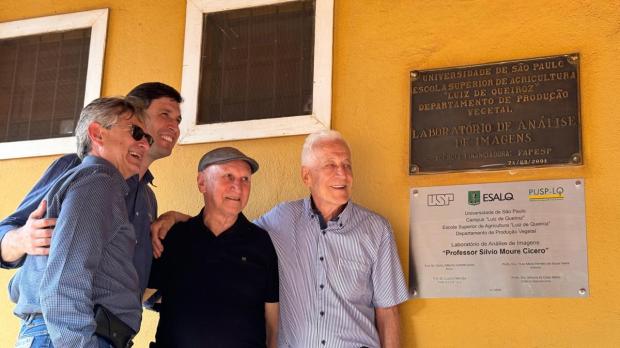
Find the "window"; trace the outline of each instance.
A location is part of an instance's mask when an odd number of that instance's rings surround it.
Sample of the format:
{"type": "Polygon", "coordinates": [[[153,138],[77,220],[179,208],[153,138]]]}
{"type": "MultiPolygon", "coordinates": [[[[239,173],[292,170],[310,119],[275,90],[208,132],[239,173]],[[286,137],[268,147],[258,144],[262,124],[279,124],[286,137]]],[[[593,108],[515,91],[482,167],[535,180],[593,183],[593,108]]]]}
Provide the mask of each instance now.
{"type": "Polygon", "coordinates": [[[47,155],[72,152],[76,152],[76,142],[73,132],[82,107],[100,95],[101,81],[108,11],[104,9],[0,23],[0,159],[47,155]]]}
{"type": "Polygon", "coordinates": [[[303,134],[330,127],[333,12],[333,0],[187,0],[187,9],[182,91],[185,101],[182,105],[181,143],[192,143],[303,134]]]}

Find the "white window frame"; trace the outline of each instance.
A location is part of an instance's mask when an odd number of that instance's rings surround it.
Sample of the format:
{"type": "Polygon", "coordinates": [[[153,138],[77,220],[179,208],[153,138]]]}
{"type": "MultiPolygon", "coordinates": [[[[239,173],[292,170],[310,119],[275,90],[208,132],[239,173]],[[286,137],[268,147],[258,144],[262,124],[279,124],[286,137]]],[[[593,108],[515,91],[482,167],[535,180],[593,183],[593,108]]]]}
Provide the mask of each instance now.
{"type": "Polygon", "coordinates": [[[185,37],[181,93],[184,98],[181,108],[183,119],[180,125],[181,131],[179,143],[186,144],[271,137],[304,134],[308,134],[318,130],[329,129],[331,121],[332,71],[333,13],[333,0],[316,0],[315,24],[313,93],[312,114],[307,115],[255,120],[227,122],[201,125],[197,124],[198,93],[200,77],[200,60],[202,41],[203,15],[207,13],[283,3],[295,0],[187,0],[185,37]]]}
{"type": "MultiPolygon", "coordinates": [[[[102,77],[108,18],[108,8],[87,11],[41,17],[29,19],[0,23],[0,39],[6,39],[41,34],[87,28],[91,28],[91,32],[84,101],[84,106],[99,97],[101,92],[102,77]]],[[[50,155],[76,152],[77,148],[75,136],[67,137],[7,142],[0,143],[0,159],[19,158],[50,155]]]]}

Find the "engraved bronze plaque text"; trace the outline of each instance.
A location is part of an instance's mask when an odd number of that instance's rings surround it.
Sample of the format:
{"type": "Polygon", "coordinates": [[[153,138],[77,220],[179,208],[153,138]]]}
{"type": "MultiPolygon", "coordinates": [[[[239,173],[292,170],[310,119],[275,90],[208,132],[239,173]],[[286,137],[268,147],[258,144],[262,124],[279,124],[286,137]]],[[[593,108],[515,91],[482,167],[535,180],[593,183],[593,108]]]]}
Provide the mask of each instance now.
{"type": "Polygon", "coordinates": [[[410,174],[465,170],[498,169],[510,167],[560,165],[577,165],[582,163],[579,103],[579,54],[564,55],[453,68],[411,71],[411,82],[410,174]]]}

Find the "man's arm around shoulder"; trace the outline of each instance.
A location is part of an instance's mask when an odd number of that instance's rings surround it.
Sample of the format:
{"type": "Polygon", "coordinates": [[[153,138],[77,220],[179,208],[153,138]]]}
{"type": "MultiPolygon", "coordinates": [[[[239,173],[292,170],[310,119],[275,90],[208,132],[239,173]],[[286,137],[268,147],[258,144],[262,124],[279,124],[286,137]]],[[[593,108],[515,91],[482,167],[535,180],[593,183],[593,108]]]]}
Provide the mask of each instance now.
{"type": "Polygon", "coordinates": [[[153,250],[154,257],[157,258],[161,257],[164,249],[162,242],[170,230],[176,223],[181,222],[185,222],[189,220],[191,216],[175,211],[169,211],[159,216],[151,225],[151,238],[153,250]]]}
{"type": "Polygon", "coordinates": [[[44,198],[53,185],[69,170],[80,164],[81,160],[74,153],[62,157],[54,161],[19,205],[16,211],[0,222],[0,268],[13,268],[21,266],[25,254],[40,255],[48,255],[49,239],[52,233],[52,229],[56,222],[56,219],[41,219],[45,213],[45,207],[41,207],[44,198]]]}
{"type": "Polygon", "coordinates": [[[36,255],[47,255],[49,252],[49,247],[51,240],[52,230],[56,223],[56,219],[44,219],[47,204],[44,199],[35,210],[30,213],[26,222],[23,226],[12,229],[5,232],[4,236],[0,236],[0,265],[4,268],[14,268],[22,265],[25,254],[36,255]]]}

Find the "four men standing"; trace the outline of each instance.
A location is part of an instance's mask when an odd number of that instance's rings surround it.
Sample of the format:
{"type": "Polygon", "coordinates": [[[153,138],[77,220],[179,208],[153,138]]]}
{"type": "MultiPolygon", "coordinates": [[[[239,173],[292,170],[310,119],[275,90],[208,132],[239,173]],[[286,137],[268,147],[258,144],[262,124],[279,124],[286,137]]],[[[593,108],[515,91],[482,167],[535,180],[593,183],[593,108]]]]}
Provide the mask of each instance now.
{"type": "MultiPolygon", "coordinates": [[[[219,148],[208,153],[200,160],[197,182],[205,203],[204,210],[192,219],[179,213],[164,214],[154,226],[153,252],[160,256],[163,249],[161,242],[175,219],[187,222],[177,223],[165,242],[166,250],[151,272],[150,286],[162,289],[164,299],[157,335],[157,347],[186,346],[202,342],[224,347],[275,347],[280,312],[278,347],[399,347],[398,304],[407,300],[408,294],[390,226],[384,218],[351,202],[353,176],[350,148],[340,134],[334,131],[322,131],[309,135],[302,150],[302,180],[310,191],[310,198],[280,204],[255,222],[264,230],[250,223],[241,212],[248,201],[252,174],[259,168],[257,163],[234,148],[219,148]],[[278,296],[278,265],[281,292],[278,296]]],[[[103,307],[105,317],[114,316],[128,327],[130,333],[138,330],[140,318],[139,297],[146,286],[151,265],[148,229],[157,212],[155,196],[148,185],[153,179],[147,167],[156,159],[168,156],[178,139],[179,105],[181,98],[175,90],[163,84],[149,83],[138,86],[131,93],[145,101],[149,117],[145,134],[141,124],[107,123],[100,133],[87,133],[96,146],[99,140],[97,136],[118,128],[128,133],[136,142],[148,140],[149,148],[139,152],[130,143],[127,149],[116,148],[121,142],[85,152],[106,159],[120,173],[119,190],[105,193],[124,192],[124,214],[114,195],[104,208],[94,203],[90,208],[104,210],[112,215],[98,222],[95,235],[106,242],[89,240],[86,233],[64,232],[75,230],[75,221],[89,217],[86,201],[82,201],[57,221],[71,175],[98,161],[89,160],[82,164],[74,154],[63,157],[52,165],[15,213],[0,223],[0,266],[17,267],[26,261],[26,266],[11,283],[12,295],[18,304],[16,314],[20,313],[20,302],[29,291],[35,289],[34,299],[41,295],[44,315],[54,341],[61,346],[86,346],[97,342],[112,343],[92,334],[100,327],[92,319],[96,308],[103,307]],[[24,254],[46,255],[52,243],[50,262],[39,262],[46,281],[38,294],[36,263],[39,257],[24,258],[24,254]],[[78,312],[89,317],[75,319],[65,310],[73,304],[86,306],[78,312]],[[110,234],[122,241],[106,250],[112,239],[106,231],[130,231],[110,234]],[[86,247],[72,250],[73,237],[79,238],[86,247]],[[116,291],[107,286],[108,278],[118,280],[116,291]],[[133,260],[133,268],[120,261],[128,257],[133,260]],[[50,203],[48,208],[41,200],[47,194],[50,203]],[[61,232],[52,234],[50,227],[55,225],[61,232]],[[124,294],[135,300],[121,300],[124,294]],[[116,220],[128,215],[128,221],[116,220]],[[80,206],[86,212],[77,214],[80,206]],[[92,289],[108,289],[98,293],[92,289]]],[[[27,325],[31,319],[41,319],[36,309],[21,315],[27,325]]]]}

